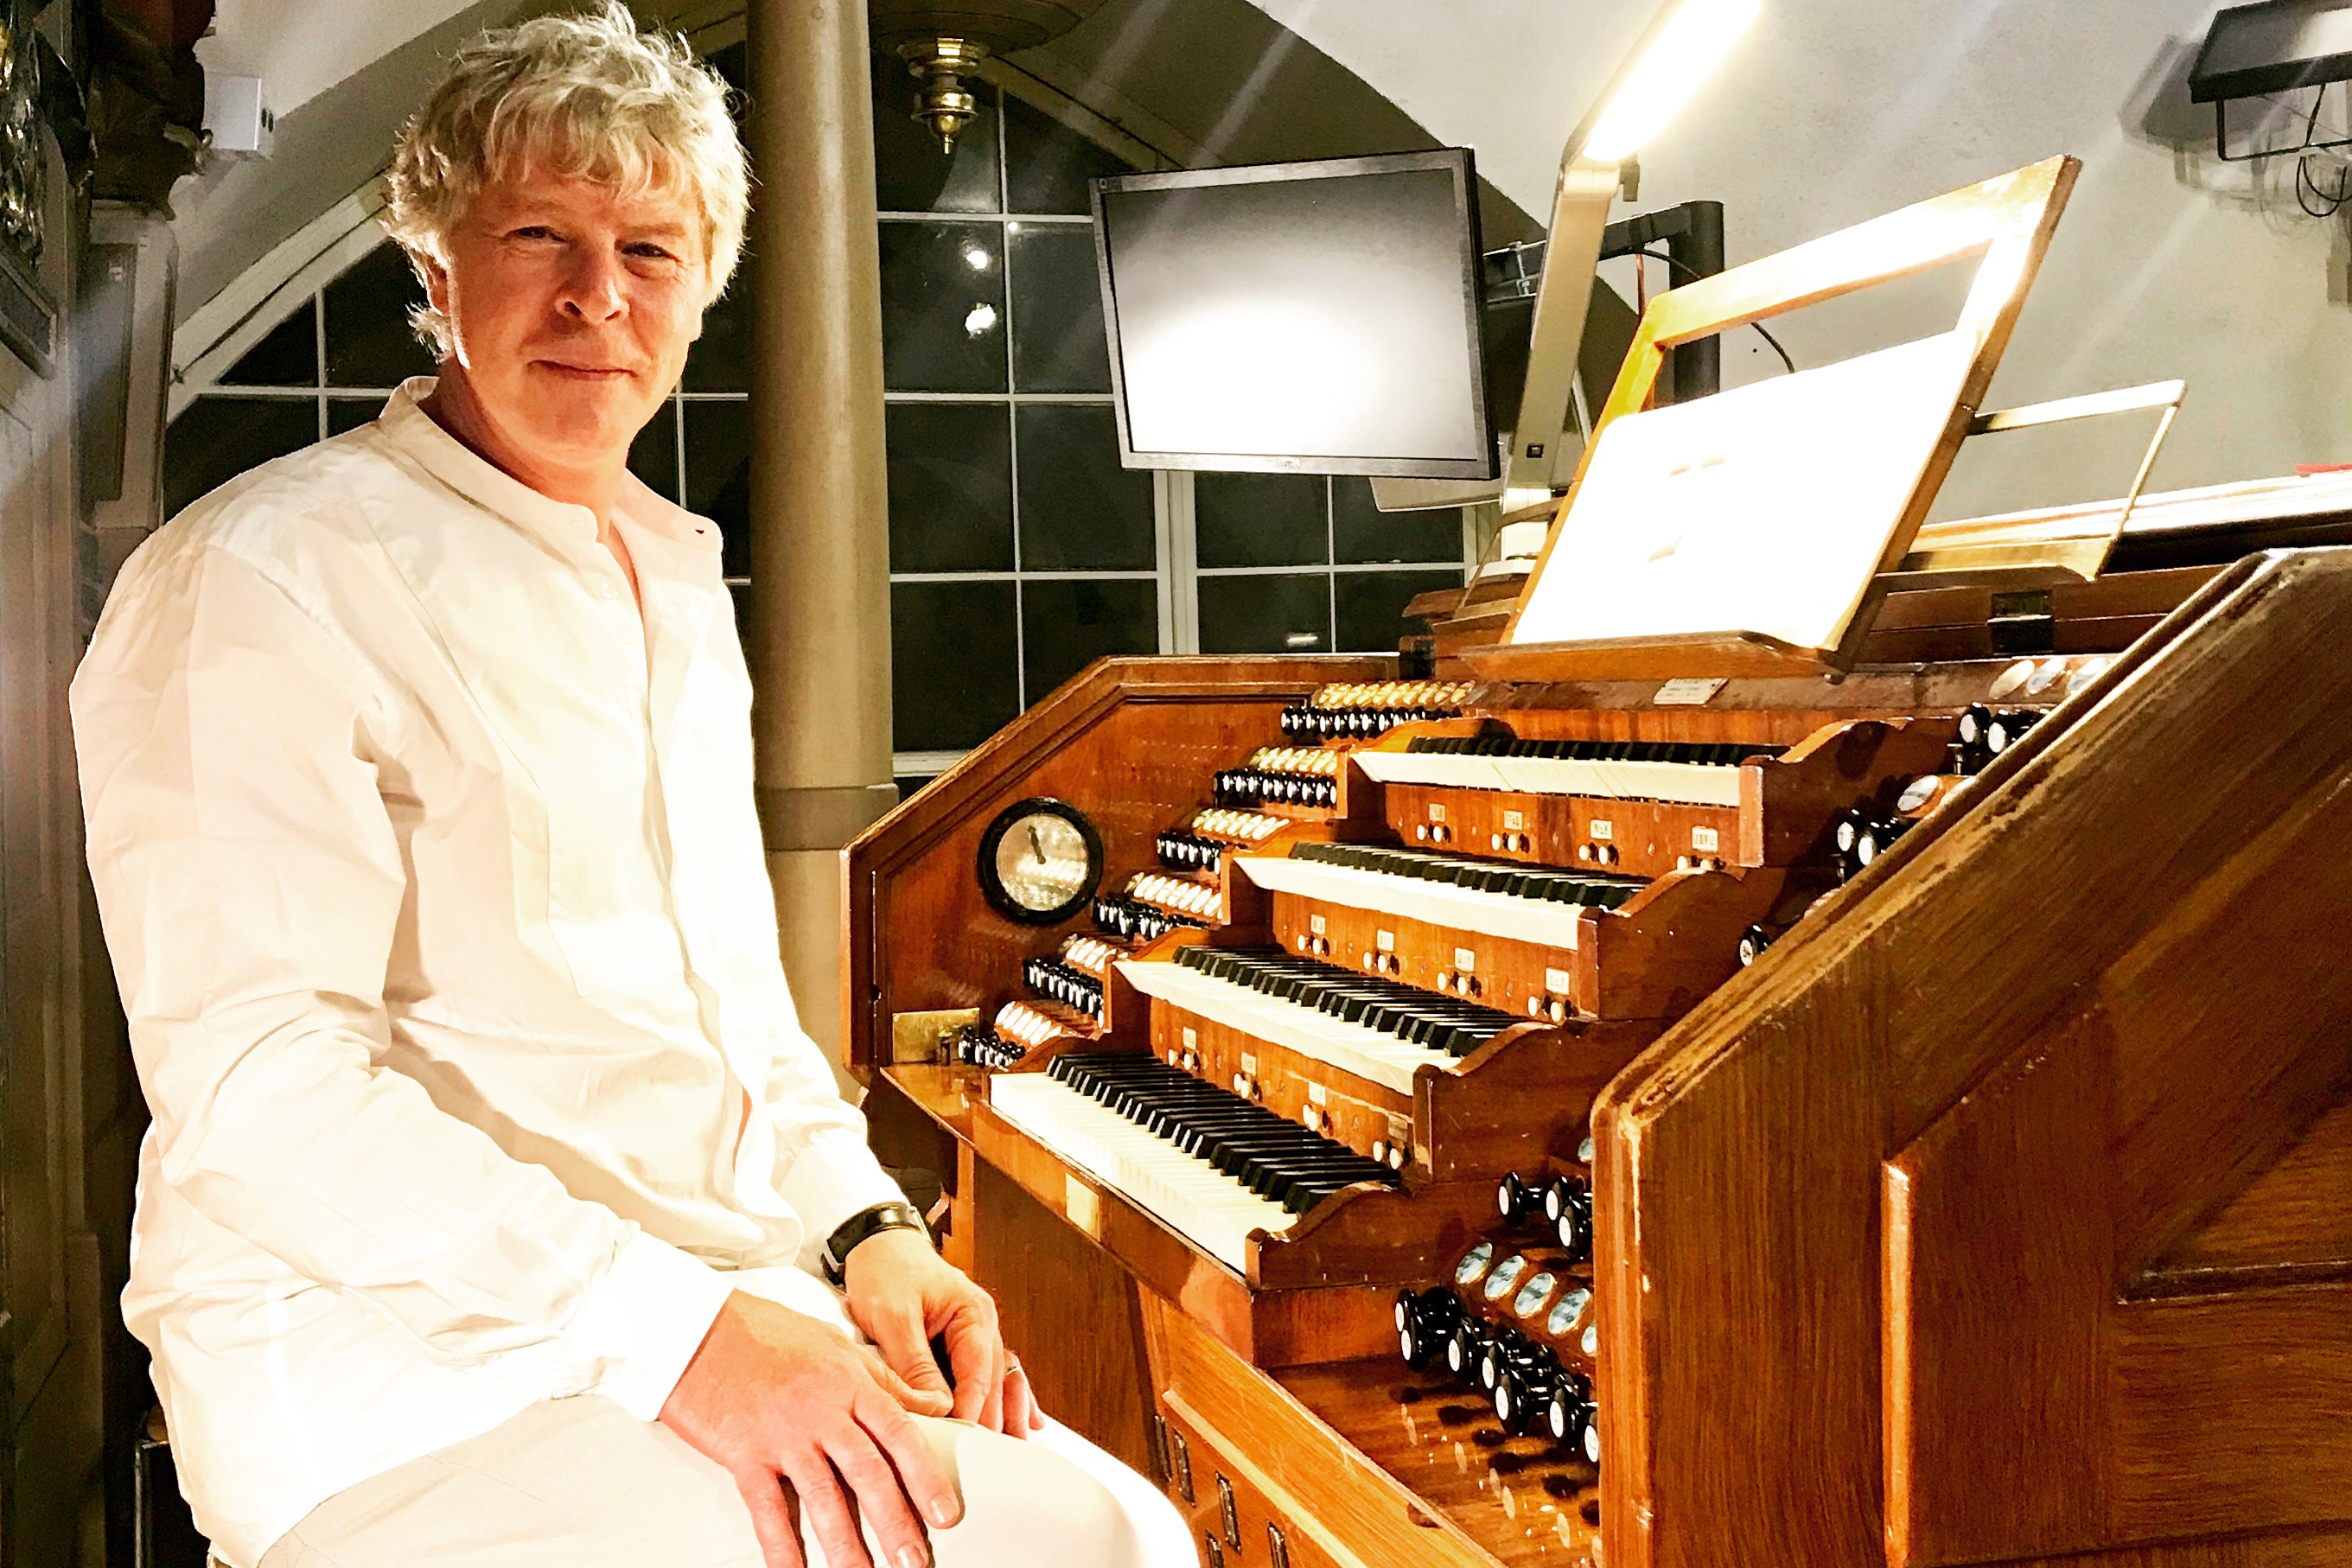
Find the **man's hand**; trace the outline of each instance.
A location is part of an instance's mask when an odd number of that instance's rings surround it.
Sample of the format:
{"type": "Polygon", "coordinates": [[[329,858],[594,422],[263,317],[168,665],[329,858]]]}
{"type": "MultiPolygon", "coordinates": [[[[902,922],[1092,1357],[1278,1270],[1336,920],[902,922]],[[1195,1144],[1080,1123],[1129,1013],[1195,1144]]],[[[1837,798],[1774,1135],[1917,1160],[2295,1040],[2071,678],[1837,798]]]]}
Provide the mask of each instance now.
{"type": "Polygon", "coordinates": [[[1024,1436],[1043,1425],[1023,1369],[1003,1343],[994,1300],[959,1269],[946,1262],[919,1233],[906,1229],[879,1232],[855,1247],[843,1266],[849,1313],[897,1374],[915,1389],[943,1398],[950,1393],[929,1346],[933,1336],[943,1336],[954,1374],[953,1415],[1012,1436],[1024,1436]]]}
{"type": "Polygon", "coordinates": [[[738,1291],[730,1298],[661,1410],[660,1420],[730,1472],[745,1500],[769,1568],[803,1568],[800,1534],[781,1483],[789,1481],[831,1568],[871,1568],[856,1521],[869,1523],[892,1568],[923,1568],[930,1560],[926,1532],[914,1510],[940,1528],[955,1524],[963,1510],[949,1471],[906,1412],[946,1415],[948,1396],[910,1388],[873,1352],[816,1319],[738,1291]]]}

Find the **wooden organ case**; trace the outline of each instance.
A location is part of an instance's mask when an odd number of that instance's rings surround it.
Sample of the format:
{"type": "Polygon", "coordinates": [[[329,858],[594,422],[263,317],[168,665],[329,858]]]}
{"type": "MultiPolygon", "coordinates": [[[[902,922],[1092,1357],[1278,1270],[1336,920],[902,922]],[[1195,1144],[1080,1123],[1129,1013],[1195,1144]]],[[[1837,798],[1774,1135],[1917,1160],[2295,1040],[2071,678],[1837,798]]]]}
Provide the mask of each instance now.
{"type": "MultiPolygon", "coordinates": [[[[2317,546],[2352,538],[2352,485],[2282,481],[1941,529],[1920,523],[2014,320],[2015,299],[1985,307],[1969,375],[1849,622],[1815,645],[1760,636],[1515,641],[1494,616],[1440,626],[1434,675],[1404,681],[1389,657],[1109,660],[1089,668],[884,819],[846,851],[849,1046],[885,1158],[940,1171],[950,1195],[943,1246],[990,1289],[1046,1407],[1161,1481],[1214,1568],[1590,1563],[1612,1568],[2078,1562],[2142,1567],[2352,1562],[2352,986],[2341,934],[2352,907],[2352,552],[2317,546]],[[1022,919],[990,878],[1004,825],[1041,800],[1074,805],[1089,822],[1086,907],[1022,919]]],[[[1654,300],[1611,414],[1641,409],[1660,347],[2011,233],[2021,297],[2074,175],[2061,160],[1913,211],[1903,242],[1776,258],[1654,300]],[[1999,219],[1977,235],[1923,232],[1972,210],[1999,219]]]]}

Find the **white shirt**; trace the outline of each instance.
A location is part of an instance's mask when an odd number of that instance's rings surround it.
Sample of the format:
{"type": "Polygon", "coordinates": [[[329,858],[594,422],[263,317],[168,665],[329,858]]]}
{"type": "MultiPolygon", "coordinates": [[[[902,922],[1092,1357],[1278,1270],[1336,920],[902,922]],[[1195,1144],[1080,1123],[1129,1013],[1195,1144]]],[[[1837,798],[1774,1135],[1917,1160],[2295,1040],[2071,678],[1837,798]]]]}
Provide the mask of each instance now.
{"type": "Polygon", "coordinates": [[[404,385],[377,423],[258,468],[185,510],[126,563],[72,689],[90,865],[153,1124],[143,1142],[126,1319],[152,1352],[184,1489],[220,1555],[247,1568],[318,1502],[363,1479],[495,1426],[537,1400],[593,1390],[652,1420],[742,1269],[785,1303],[840,1320],[835,1298],[809,1270],[824,1237],[856,1211],[900,1197],[795,1015],[782,973],[751,787],[751,692],[712,526],[632,483],[614,518],[639,574],[642,616],[588,510],[548,500],[465,449],[418,409],[424,378],[404,385]]]}

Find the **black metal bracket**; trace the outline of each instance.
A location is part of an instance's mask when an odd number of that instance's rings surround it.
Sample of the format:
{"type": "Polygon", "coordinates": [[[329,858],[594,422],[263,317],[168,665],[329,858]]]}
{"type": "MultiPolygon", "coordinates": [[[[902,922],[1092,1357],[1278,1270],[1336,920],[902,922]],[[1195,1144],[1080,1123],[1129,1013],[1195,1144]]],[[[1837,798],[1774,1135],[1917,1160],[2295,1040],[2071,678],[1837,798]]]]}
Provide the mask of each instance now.
{"type": "Polygon", "coordinates": [[[2305,154],[2352,146],[2352,136],[2326,141],[2316,139],[2316,125],[2331,83],[2320,83],[2309,114],[2305,118],[2304,139],[2299,144],[2253,150],[2234,154],[2230,152],[2227,109],[2231,100],[2219,97],[2213,102],[2218,158],[2224,163],[2257,162],[2273,157],[2305,154]]]}
{"type": "MultiPolygon", "coordinates": [[[[1605,227],[1600,258],[1603,261],[1649,252],[1663,242],[1672,275],[1669,287],[1720,273],[1725,268],[1724,206],[1719,201],[1694,201],[1616,221],[1605,227]]],[[[1484,254],[1483,302],[1490,308],[1533,299],[1539,288],[1547,241],[1533,240],[1484,254]]],[[[1712,395],[1720,390],[1720,341],[1711,336],[1669,351],[1671,402],[1684,402],[1712,395]]]]}

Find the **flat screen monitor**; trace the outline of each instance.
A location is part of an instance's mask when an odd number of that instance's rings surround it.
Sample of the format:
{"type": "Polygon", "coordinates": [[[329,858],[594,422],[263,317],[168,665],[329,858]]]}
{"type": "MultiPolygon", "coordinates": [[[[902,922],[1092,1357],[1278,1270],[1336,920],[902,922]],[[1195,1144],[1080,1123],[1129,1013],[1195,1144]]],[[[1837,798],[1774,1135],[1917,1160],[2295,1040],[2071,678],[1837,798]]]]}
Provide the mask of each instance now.
{"type": "Polygon", "coordinates": [[[1465,479],[1495,478],[1499,461],[1486,404],[1480,349],[1480,252],[1472,155],[1454,150],[1284,164],[1127,175],[1094,180],[1092,200],[1123,459],[1129,468],[1357,474],[1465,479]]]}

